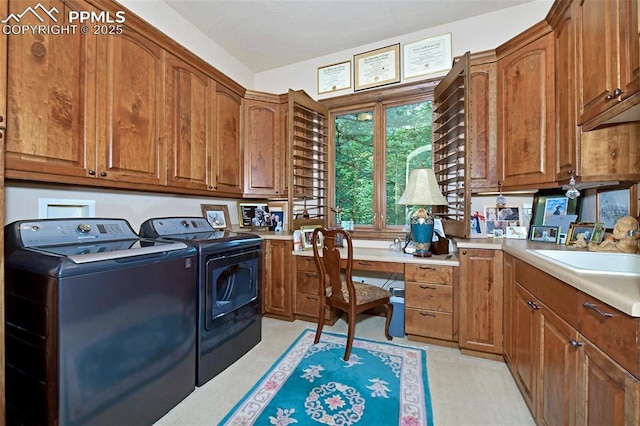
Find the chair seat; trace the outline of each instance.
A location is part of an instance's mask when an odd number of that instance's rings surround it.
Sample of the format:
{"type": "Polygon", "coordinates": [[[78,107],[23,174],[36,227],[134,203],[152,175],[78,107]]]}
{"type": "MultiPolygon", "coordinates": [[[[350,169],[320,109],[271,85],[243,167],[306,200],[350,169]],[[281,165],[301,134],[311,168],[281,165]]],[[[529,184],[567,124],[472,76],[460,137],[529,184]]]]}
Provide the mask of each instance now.
{"type": "MultiPolygon", "coordinates": [[[[387,290],[377,286],[365,283],[358,282],[354,282],[354,286],[356,293],[356,297],[357,305],[362,305],[374,301],[386,298],[389,298],[393,295],[387,290]]],[[[346,283],[343,283],[342,288],[342,293],[346,302],[349,303],[349,295],[346,283]]],[[[329,297],[331,296],[332,292],[330,287],[328,287],[326,292],[329,297]]]]}

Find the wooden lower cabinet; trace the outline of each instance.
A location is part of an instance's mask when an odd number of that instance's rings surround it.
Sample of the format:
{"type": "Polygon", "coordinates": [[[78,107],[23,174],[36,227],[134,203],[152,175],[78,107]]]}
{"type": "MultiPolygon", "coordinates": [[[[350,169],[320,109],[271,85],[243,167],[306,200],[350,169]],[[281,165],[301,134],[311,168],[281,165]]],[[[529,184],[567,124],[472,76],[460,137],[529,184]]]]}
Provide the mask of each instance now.
{"type": "Polygon", "coordinates": [[[459,252],[460,266],[459,302],[460,306],[459,321],[459,345],[462,351],[466,350],[499,355],[503,353],[503,319],[503,271],[502,260],[503,254],[502,250],[479,249],[464,249],[459,252]]]}
{"type": "Polygon", "coordinates": [[[457,322],[455,318],[454,302],[457,284],[457,268],[450,266],[410,264],[405,264],[405,332],[411,340],[425,340],[433,339],[452,342],[457,341],[457,322]]]}
{"type": "MultiPolygon", "coordinates": [[[[318,317],[319,301],[319,277],[313,257],[307,256],[296,256],[296,271],[295,314],[296,318],[316,322],[318,317]]],[[[325,308],[325,324],[334,324],[340,315],[338,310],[325,308]]]]}
{"type": "Polygon", "coordinates": [[[604,304],[596,307],[604,315],[584,306],[584,302],[593,303],[592,299],[572,287],[505,253],[505,302],[512,305],[505,313],[505,359],[524,398],[538,425],[640,425],[640,380],[620,364],[633,357],[638,360],[638,346],[637,341],[640,319],[630,317],[604,304]],[[604,347],[600,347],[590,339],[601,339],[604,347]],[[618,342],[607,346],[607,341],[618,342]]]}
{"type": "Polygon", "coordinates": [[[265,264],[263,270],[263,314],[286,320],[293,320],[293,298],[292,277],[294,272],[293,265],[293,241],[289,240],[265,240],[264,244],[265,260],[265,264]]]}

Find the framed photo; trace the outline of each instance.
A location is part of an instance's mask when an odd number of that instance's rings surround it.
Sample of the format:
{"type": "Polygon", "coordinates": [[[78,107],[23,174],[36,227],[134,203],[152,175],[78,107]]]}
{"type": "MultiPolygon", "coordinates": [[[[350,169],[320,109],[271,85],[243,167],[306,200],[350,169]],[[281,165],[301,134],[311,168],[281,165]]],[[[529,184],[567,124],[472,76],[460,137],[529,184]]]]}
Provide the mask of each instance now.
{"type": "Polygon", "coordinates": [[[498,207],[492,206],[490,207],[485,207],[484,209],[486,224],[486,229],[487,235],[494,235],[493,231],[497,229],[501,230],[504,234],[506,228],[509,226],[521,226],[521,207],[498,207]]]}
{"type": "Polygon", "coordinates": [[[567,211],[569,198],[567,197],[560,197],[556,198],[548,198],[545,200],[544,207],[543,225],[546,225],[550,218],[554,216],[567,215],[567,211]]]}
{"type": "Polygon", "coordinates": [[[604,237],[605,233],[605,227],[603,223],[596,223],[594,227],[594,230],[592,235],[589,241],[591,243],[600,244],[602,241],[604,237]]]}
{"type": "MultiPolygon", "coordinates": [[[[313,246],[312,241],[312,237],[313,231],[317,228],[322,226],[320,225],[310,225],[306,226],[300,226],[300,230],[302,234],[302,242],[304,250],[311,250],[313,246]]],[[[322,246],[322,241],[319,241],[318,247],[322,246]]]]}
{"type": "Polygon", "coordinates": [[[252,227],[265,228],[271,226],[271,219],[268,207],[266,203],[261,204],[247,203],[238,203],[239,215],[239,225],[242,227],[252,227]]]}
{"type": "Polygon", "coordinates": [[[449,70],[452,66],[452,54],[451,33],[447,33],[411,43],[408,43],[403,46],[403,75],[405,79],[449,70]]]}
{"type": "Polygon", "coordinates": [[[318,67],[318,76],[317,80],[318,86],[318,94],[321,94],[351,88],[351,60],[321,67],[318,67]]]}
{"type": "Polygon", "coordinates": [[[487,237],[486,217],[481,214],[477,211],[471,216],[471,233],[470,238],[478,238],[487,237]]]}
{"type": "Polygon", "coordinates": [[[532,226],[530,241],[542,242],[559,243],[560,239],[560,227],[556,226],[532,226]]]}
{"type": "Polygon", "coordinates": [[[354,55],[354,90],[357,91],[389,84],[400,82],[400,44],[396,44],[390,46],[354,55]]]}
{"type": "Polygon", "coordinates": [[[527,227],[523,226],[507,226],[505,234],[505,237],[509,239],[527,239],[528,232],[527,231],[527,227]]]}
{"type": "Polygon", "coordinates": [[[636,210],[636,185],[630,187],[623,189],[618,188],[614,189],[606,189],[598,190],[596,200],[596,220],[603,223],[605,228],[612,229],[619,218],[626,216],[631,216],[636,217],[638,213],[636,210]]]}
{"type": "Polygon", "coordinates": [[[492,237],[495,239],[500,238],[504,238],[504,230],[502,229],[497,228],[492,230],[492,237]]]}
{"type": "Polygon", "coordinates": [[[288,223],[287,217],[288,207],[288,202],[285,201],[281,202],[269,202],[268,207],[271,218],[271,225],[269,228],[270,231],[283,231],[288,223]]]}
{"type": "Polygon", "coordinates": [[[229,217],[228,207],[225,205],[221,205],[201,204],[201,207],[203,218],[204,216],[214,229],[223,230],[231,230],[231,223],[229,217]]]}
{"type": "Polygon", "coordinates": [[[568,245],[574,245],[578,239],[578,235],[584,235],[585,242],[590,242],[594,232],[596,229],[596,223],[572,223],[567,234],[566,243],[568,245]]]}
{"type": "Polygon", "coordinates": [[[565,195],[565,191],[554,189],[550,190],[539,190],[534,196],[533,200],[531,226],[550,225],[548,222],[552,216],[575,215],[579,216],[582,197],[579,197],[575,199],[568,199],[565,195]],[[555,212],[556,205],[560,205],[562,207],[566,205],[566,209],[563,215],[546,214],[547,208],[552,209],[551,213],[555,212]],[[550,199],[551,201],[547,203],[550,199]]]}

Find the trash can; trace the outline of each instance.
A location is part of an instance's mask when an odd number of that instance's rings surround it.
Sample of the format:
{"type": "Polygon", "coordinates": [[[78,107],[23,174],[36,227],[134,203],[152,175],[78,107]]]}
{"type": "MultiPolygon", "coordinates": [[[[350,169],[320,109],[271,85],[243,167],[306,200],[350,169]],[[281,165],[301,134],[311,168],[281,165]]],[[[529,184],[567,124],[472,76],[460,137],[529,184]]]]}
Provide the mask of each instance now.
{"type": "Polygon", "coordinates": [[[392,296],[390,300],[393,306],[393,312],[391,322],[389,328],[389,334],[394,337],[405,337],[404,326],[404,319],[405,315],[404,310],[404,300],[405,290],[401,288],[392,288],[390,289],[392,296]]]}

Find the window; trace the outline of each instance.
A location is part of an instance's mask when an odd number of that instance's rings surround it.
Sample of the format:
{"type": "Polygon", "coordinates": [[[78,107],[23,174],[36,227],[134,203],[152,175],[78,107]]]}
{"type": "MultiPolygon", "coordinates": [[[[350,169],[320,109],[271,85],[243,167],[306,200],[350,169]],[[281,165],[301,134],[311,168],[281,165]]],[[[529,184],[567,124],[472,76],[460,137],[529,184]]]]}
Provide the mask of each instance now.
{"type": "Polygon", "coordinates": [[[432,164],[432,93],[406,96],[383,101],[347,105],[331,111],[332,137],[335,155],[334,194],[333,204],[342,207],[342,220],[353,220],[358,231],[396,231],[407,222],[409,208],[395,204],[403,193],[410,170],[423,167],[430,168],[432,164]]]}

